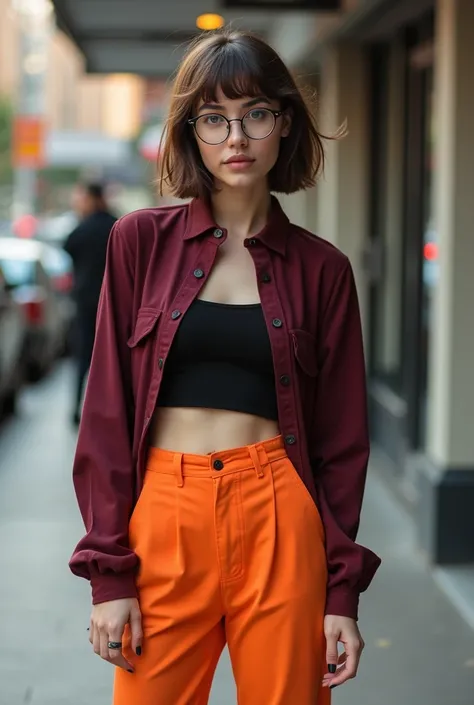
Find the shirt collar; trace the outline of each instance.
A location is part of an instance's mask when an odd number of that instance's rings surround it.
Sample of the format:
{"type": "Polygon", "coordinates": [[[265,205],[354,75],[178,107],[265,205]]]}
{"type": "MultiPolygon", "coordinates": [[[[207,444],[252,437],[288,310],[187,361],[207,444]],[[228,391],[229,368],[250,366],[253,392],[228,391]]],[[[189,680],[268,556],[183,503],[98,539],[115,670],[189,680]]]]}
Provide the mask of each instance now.
{"type": "MultiPolygon", "coordinates": [[[[255,237],[260,240],[267,246],[285,257],[286,251],[286,247],[289,230],[290,222],[276,197],[272,196],[271,201],[271,210],[269,219],[266,225],[255,237]]],[[[196,198],[189,203],[189,213],[187,226],[183,237],[186,240],[194,238],[212,229],[213,230],[219,228],[215,221],[209,204],[204,200],[196,198]]]]}

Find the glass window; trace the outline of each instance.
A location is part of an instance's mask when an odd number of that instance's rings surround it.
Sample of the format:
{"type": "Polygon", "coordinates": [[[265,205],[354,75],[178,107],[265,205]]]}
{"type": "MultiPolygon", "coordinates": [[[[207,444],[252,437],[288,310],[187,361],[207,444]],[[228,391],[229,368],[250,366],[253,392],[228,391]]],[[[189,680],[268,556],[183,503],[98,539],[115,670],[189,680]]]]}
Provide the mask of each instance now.
{"type": "Polygon", "coordinates": [[[428,351],[433,308],[432,299],[438,276],[437,247],[437,235],[434,228],[432,211],[433,147],[435,137],[433,117],[433,74],[432,53],[429,42],[408,47],[405,191],[404,206],[405,214],[404,282],[403,331],[403,394],[408,406],[406,429],[409,446],[414,449],[423,448],[426,441],[426,413],[427,405],[428,351]]]}
{"type": "Polygon", "coordinates": [[[403,226],[401,212],[403,169],[403,142],[404,120],[403,103],[399,97],[403,94],[404,72],[403,55],[397,43],[379,49],[372,58],[373,83],[372,88],[372,201],[371,224],[371,318],[372,324],[371,347],[371,370],[372,376],[388,385],[396,392],[400,392],[402,357],[401,335],[402,327],[402,298],[401,294],[403,239],[403,226]]]}
{"type": "Polygon", "coordinates": [[[433,71],[431,67],[424,71],[424,159],[422,225],[423,233],[421,307],[420,328],[421,326],[420,345],[421,369],[419,411],[420,445],[425,445],[426,437],[428,365],[429,353],[429,344],[432,332],[434,307],[433,298],[439,275],[438,242],[438,235],[434,224],[433,213],[433,194],[434,152],[435,130],[433,103],[433,71]]]}

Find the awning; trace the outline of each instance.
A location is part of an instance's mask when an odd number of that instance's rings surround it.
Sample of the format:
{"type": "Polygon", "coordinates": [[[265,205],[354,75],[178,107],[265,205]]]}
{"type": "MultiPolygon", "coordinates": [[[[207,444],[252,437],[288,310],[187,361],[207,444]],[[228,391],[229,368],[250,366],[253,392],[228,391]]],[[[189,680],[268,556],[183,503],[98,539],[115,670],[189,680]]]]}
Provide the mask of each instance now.
{"type": "Polygon", "coordinates": [[[173,73],[183,54],[186,42],[197,32],[196,17],[202,13],[217,13],[224,17],[226,23],[230,22],[236,27],[250,29],[264,35],[270,35],[276,22],[280,22],[287,12],[311,14],[339,10],[341,0],[208,0],[173,0],[169,2],[162,0],[53,0],[59,27],[69,35],[84,54],[88,71],[100,73],[135,73],[147,76],[167,78],[173,73]]]}

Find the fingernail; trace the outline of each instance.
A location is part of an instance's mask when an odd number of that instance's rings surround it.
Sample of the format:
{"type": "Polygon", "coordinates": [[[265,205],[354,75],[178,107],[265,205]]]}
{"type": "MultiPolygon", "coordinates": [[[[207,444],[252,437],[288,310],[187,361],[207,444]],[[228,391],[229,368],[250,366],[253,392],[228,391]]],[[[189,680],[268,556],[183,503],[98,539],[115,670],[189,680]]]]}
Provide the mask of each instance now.
{"type": "Polygon", "coordinates": [[[133,674],[135,672],[131,669],[127,669],[129,673],[133,674]]]}
{"type": "Polygon", "coordinates": [[[329,673],[334,674],[336,671],[336,664],[329,664],[328,667],[329,673]]]}
{"type": "Polygon", "coordinates": [[[141,656],[142,652],[142,648],[141,646],[137,646],[136,651],[137,656],[141,656]]]}

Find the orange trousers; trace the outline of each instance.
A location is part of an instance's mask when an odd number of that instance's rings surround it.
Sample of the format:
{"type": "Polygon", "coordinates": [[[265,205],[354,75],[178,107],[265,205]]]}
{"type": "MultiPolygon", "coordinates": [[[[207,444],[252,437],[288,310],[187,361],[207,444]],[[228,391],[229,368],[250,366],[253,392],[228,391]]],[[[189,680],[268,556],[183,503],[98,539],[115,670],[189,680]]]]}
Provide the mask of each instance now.
{"type": "Polygon", "coordinates": [[[138,585],[144,635],[142,656],[138,657],[131,650],[128,626],[124,638],[124,654],[134,666],[134,675],[116,668],[113,705],[207,705],[216,664],[227,642],[240,705],[330,705],[330,689],[320,687],[326,669],[323,625],[327,576],[323,528],[318,510],[286,454],[281,436],[258,444],[201,456],[151,449],[143,488],[130,522],[130,543],[140,559],[138,585]]]}

